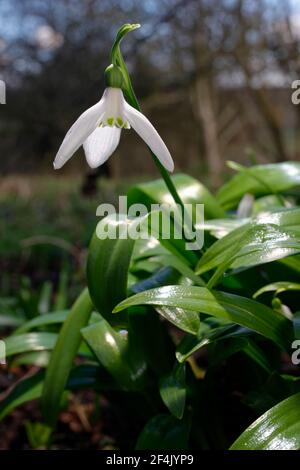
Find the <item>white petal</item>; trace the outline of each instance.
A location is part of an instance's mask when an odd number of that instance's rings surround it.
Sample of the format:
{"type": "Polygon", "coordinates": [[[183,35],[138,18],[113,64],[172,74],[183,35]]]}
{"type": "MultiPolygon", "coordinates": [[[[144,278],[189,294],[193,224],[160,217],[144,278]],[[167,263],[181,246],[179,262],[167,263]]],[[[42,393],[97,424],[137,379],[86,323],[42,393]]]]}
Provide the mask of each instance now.
{"type": "Polygon", "coordinates": [[[66,135],[59,149],[54,161],[54,168],[59,169],[66,163],[87,138],[97,127],[103,115],[105,106],[105,99],[104,96],[101,100],[82,114],[72,126],[66,135]]]}
{"type": "Polygon", "coordinates": [[[168,171],[173,172],[174,168],[174,163],[169,151],[161,138],[156,130],[147,118],[141,113],[132,107],[127,103],[125,103],[125,114],[127,119],[133,128],[141,137],[150,148],[160,161],[161,163],[168,171]]]}
{"type": "Polygon", "coordinates": [[[88,163],[91,168],[95,168],[101,165],[110,157],[117,147],[119,143],[121,132],[121,128],[115,127],[106,126],[101,128],[98,127],[86,140],[83,145],[86,157],[88,163]]]}

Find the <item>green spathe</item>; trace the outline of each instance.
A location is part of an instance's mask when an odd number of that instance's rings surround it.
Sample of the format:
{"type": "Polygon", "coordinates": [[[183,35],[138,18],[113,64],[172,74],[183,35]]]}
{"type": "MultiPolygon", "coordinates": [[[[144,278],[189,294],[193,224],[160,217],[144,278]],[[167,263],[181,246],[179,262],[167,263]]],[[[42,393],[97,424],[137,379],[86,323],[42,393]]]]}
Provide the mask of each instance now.
{"type": "Polygon", "coordinates": [[[120,68],[116,65],[111,64],[106,68],[105,73],[105,82],[107,87],[120,88],[121,90],[124,83],[123,77],[123,74],[120,68]]]}

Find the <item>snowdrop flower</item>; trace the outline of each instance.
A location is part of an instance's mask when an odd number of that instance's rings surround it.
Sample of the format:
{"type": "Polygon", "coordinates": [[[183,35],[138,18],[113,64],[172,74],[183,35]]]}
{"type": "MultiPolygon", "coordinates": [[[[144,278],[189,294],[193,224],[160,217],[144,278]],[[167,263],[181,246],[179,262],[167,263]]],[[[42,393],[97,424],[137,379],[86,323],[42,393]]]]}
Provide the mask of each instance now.
{"type": "Polygon", "coordinates": [[[128,104],[124,98],[121,88],[109,86],[105,90],[103,96],[100,101],[83,113],[72,126],[66,135],[59,149],[54,162],[54,168],[59,169],[68,161],[81,145],[83,146],[88,164],[91,168],[95,168],[101,165],[111,156],[118,146],[122,129],[130,129],[131,126],[140,136],[150,148],[157,157],[161,163],[168,171],[172,172],[174,168],[174,164],[171,156],[165,144],[149,120],[140,112],[128,104]]]}

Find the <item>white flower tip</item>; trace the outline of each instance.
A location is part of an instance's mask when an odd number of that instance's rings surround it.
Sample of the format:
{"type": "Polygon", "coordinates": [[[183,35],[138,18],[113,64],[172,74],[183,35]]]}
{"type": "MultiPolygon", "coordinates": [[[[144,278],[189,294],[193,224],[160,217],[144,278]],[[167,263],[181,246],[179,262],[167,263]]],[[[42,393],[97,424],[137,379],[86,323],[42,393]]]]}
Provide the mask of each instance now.
{"type": "Polygon", "coordinates": [[[59,164],[57,160],[55,159],[53,163],[53,166],[55,170],[60,170],[58,169],[62,168],[63,164],[59,164]]]}
{"type": "Polygon", "coordinates": [[[100,163],[95,162],[90,160],[88,161],[87,159],[87,162],[89,166],[91,169],[95,169],[100,166],[100,163]]]}
{"type": "Polygon", "coordinates": [[[166,165],[166,169],[171,173],[173,173],[174,169],[174,163],[172,159],[169,163],[168,161],[168,165],[166,165]]]}

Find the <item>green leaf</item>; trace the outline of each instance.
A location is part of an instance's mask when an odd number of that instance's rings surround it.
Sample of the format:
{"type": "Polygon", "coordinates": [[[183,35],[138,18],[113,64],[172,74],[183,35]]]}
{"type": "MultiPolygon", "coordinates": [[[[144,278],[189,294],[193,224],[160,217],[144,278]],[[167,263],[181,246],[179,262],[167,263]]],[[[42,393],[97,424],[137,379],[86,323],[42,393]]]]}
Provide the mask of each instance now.
{"type": "Polygon", "coordinates": [[[49,281],[47,281],[43,284],[39,298],[38,305],[38,312],[42,315],[47,314],[45,313],[49,312],[51,299],[52,295],[53,287],[52,283],[49,281]]]}
{"type": "Polygon", "coordinates": [[[209,318],[204,320],[201,324],[200,328],[196,337],[194,336],[186,335],[178,345],[176,351],[176,357],[179,362],[182,363],[187,360],[190,356],[203,347],[220,340],[225,339],[237,337],[242,337],[249,336],[251,330],[246,329],[236,325],[230,323],[224,326],[210,325],[209,318]]]}
{"type": "Polygon", "coordinates": [[[218,239],[222,238],[229,233],[238,228],[248,223],[250,219],[249,218],[237,219],[232,219],[226,218],[228,219],[217,219],[205,221],[203,225],[196,228],[202,229],[211,233],[214,237],[218,239]]]}
{"type": "Polygon", "coordinates": [[[136,305],[152,305],[173,307],[200,312],[228,320],[232,322],[253,330],[272,340],[283,348],[289,348],[293,336],[292,323],[285,317],[266,306],[251,299],[217,291],[210,291],[206,288],[195,286],[165,286],[165,287],[154,289],[137,294],[121,302],[113,311],[118,312],[126,308],[136,305]]]}
{"type": "Polygon", "coordinates": [[[65,310],[66,311],[62,311],[45,314],[41,316],[36,317],[31,320],[27,322],[22,324],[18,329],[13,332],[13,335],[19,335],[30,330],[37,328],[41,326],[44,326],[52,324],[61,323],[65,320],[67,316],[69,311],[65,310]]]}
{"type": "MultiPolygon", "coordinates": [[[[97,309],[104,318],[114,321],[111,317],[111,313],[115,305],[126,297],[127,293],[127,282],[129,266],[135,240],[128,237],[124,239],[120,238],[112,239],[108,237],[104,239],[99,238],[96,230],[93,236],[90,244],[87,265],[87,274],[88,286],[91,297],[94,304],[97,309]]],[[[103,230],[109,230],[116,225],[114,217],[107,217],[100,222],[103,230]]],[[[119,222],[120,235],[128,227],[128,221],[119,222]]]]}
{"type": "Polygon", "coordinates": [[[160,394],[163,401],[169,410],[176,418],[180,419],[183,417],[186,399],[185,367],[185,364],[180,364],[176,363],[171,373],[162,378],[160,382],[160,394]]]}
{"type": "Polygon", "coordinates": [[[54,333],[39,332],[37,333],[32,333],[17,335],[13,335],[4,340],[6,348],[6,356],[8,357],[12,355],[23,353],[31,351],[40,351],[53,349],[56,343],[58,335],[54,333]]]}
{"type": "MultiPolygon", "coordinates": [[[[119,220],[118,225],[119,233],[115,233],[115,238],[99,238],[96,231],[93,236],[90,246],[87,267],[87,275],[89,291],[94,304],[103,317],[113,322],[117,322],[122,325],[126,324],[126,317],[115,318],[110,314],[117,303],[126,298],[129,266],[134,246],[135,240],[127,236],[126,231],[129,226],[136,229],[141,227],[143,223],[148,224],[148,220],[149,214],[144,217],[139,219],[129,220],[119,220]]],[[[182,240],[160,240],[181,259],[180,266],[185,263],[185,242],[182,240]]],[[[100,222],[103,233],[108,232],[116,226],[115,216],[108,216],[100,222]]],[[[195,256],[192,251],[188,251],[190,257],[193,261],[195,256]]],[[[192,271],[187,267],[188,272],[192,271]]]]}
{"type": "Polygon", "coordinates": [[[13,359],[11,363],[11,368],[21,365],[34,365],[38,367],[47,367],[49,363],[51,353],[49,349],[44,351],[33,351],[23,354],[20,355],[14,358],[13,359]]]}
{"type": "Polygon", "coordinates": [[[169,267],[167,268],[162,268],[153,273],[152,275],[132,285],[128,290],[132,293],[136,293],[156,287],[162,286],[163,285],[167,285],[171,283],[176,283],[180,277],[177,271],[169,267]]]}
{"type": "Polygon", "coordinates": [[[172,267],[177,270],[180,274],[192,280],[194,284],[201,286],[205,285],[204,281],[197,275],[195,273],[187,264],[183,262],[178,258],[177,258],[171,254],[165,254],[163,255],[150,258],[153,261],[159,261],[165,265],[165,266],[172,267]]]}
{"type": "Polygon", "coordinates": [[[244,268],[266,263],[300,252],[300,241],[296,234],[292,232],[286,231],[275,225],[253,225],[247,224],[231,232],[223,238],[217,241],[207,250],[198,263],[196,270],[197,274],[201,274],[214,268],[218,267],[218,277],[228,268],[244,268]]]}
{"type": "Polygon", "coordinates": [[[25,427],[27,435],[28,440],[31,448],[34,449],[45,449],[49,445],[52,432],[51,428],[43,423],[37,422],[25,421],[25,427]]]}
{"type": "Polygon", "coordinates": [[[295,339],[298,340],[300,340],[300,312],[295,312],[295,314],[293,316],[293,323],[295,339]]]}
{"type": "Polygon", "coordinates": [[[155,309],[161,316],[170,322],[183,331],[196,335],[198,332],[200,325],[200,320],[199,313],[195,311],[190,310],[186,310],[182,308],[175,307],[161,306],[156,306],[155,309]]]}
{"type": "Polygon", "coordinates": [[[40,372],[18,382],[10,392],[0,403],[0,421],[13,410],[17,407],[29,401],[39,398],[41,394],[42,390],[44,375],[44,371],[40,371],[40,372]]]}
{"type": "Polygon", "coordinates": [[[241,198],[246,193],[250,193],[254,195],[265,195],[271,193],[268,188],[272,188],[273,193],[279,193],[300,185],[300,163],[296,162],[285,162],[277,164],[257,165],[247,169],[247,172],[242,172],[233,177],[230,181],[221,188],[217,196],[219,203],[226,209],[236,206],[241,198]]]}
{"type": "Polygon", "coordinates": [[[266,285],[259,289],[253,296],[253,298],[256,298],[261,295],[267,292],[274,292],[276,296],[280,293],[288,291],[295,291],[300,290],[300,285],[299,283],[287,282],[281,281],[283,282],[277,282],[266,285]]]}
{"type": "MultiPolygon", "coordinates": [[[[172,176],[172,180],[183,203],[196,205],[197,204],[204,204],[204,213],[206,219],[215,218],[222,218],[225,214],[221,206],[213,195],[209,191],[208,189],[197,180],[188,175],[180,173],[172,176]]],[[[150,182],[141,184],[140,184],[131,188],[128,193],[128,205],[136,203],[142,203],[146,205],[149,211],[151,210],[151,204],[159,204],[166,203],[172,206],[175,204],[173,199],[166,187],[165,182],[161,179],[150,182]]]]}
{"type": "MultiPolygon", "coordinates": [[[[42,394],[45,371],[39,371],[39,372],[30,377],[23,379],[16,383],[6,396],[0,403],[0,420],[10,413],[16,408],[27,402],[40,398],[42,394]]],[[[115,385],[107,380],[101,373],[99,366],[87,365],[84,364],[76,367],[72,370],[66,387],[71,390],[75,390],[88,387],[92,387],[96,390],[116,389],[115,385]]]]}
{"type": "Polygon", "coordinates": [[[139,357],[144,357],[148,367],[151,368],[154,374],[159,377],[169,373],[172,368],[174,357],[174,345],[165,327],[165,326],[156,313],[153,308],[146,306],[141,306],[137,307],[131,307],[129,314],[129,321],[130,335],[129,340],[134,339],[134,346],[136,353],[139,357]]]}
{"type": "Polygon", "coordinates": [[[181,421],[172,416],[164,414],[160,414],[150,419],[139,436],[136,446],[136,450],[176,450],[187,449],[190,430],[190,418],[187,414],[181,421]]]}
{"type": "MultiPolygon", "coordinates": [[[[27,322],[22,324],[23,325],[13,332],[13,335],[18,335],[33,329],[41,327],[48,325],[63,323],[66,319],[69,313],[69,310],[65,310],[65,311],[49,313],[38,317],[36,317],[31,320],[27,322]]],[[[97,312],[93,312],[90,321],[93,322],[99,321],[101,317],[97,312]]]]}
{"type": "Polygon", "coordinates": [[[18,326],[23,324],[24,320],[20,318],[16,317],[12,315],[5,315],[0,313],[0,327],[4,327],[5,328],[10,327],[8,328],[14,327],[18,327],[18,326]]]}
{"type": "Polygon", "coordinates": [[[52,352],[49,365],[47,369],[44,385],[42,399],[42,408],[44,417],[46,424],[54,427],[58,415],[61,397],[68,379],[73,362],[81,341],[81,335],[80,330],[88,323],[93,306],[88,292],[86,288],[81,294],[72,307],[61,329],[54,349],[52,352]]]}
{"type": "Polygon", "coordinates": [[[300,392],[281,402],[266,412],[241,434],[231,447],[231,450],[300,450],[300,392]]]}
{"type": "Polygon", "coordinates": [[[128,334],[124,330],[120,332],[115,331],[109,323],[103,318],[101,321],[82,329],[82,335],[95,354],[98,360],[124,389],[138,389],[144,378],[145,367],[142,360],[135,361],[131,354],[128,338],[128,334]]]}

